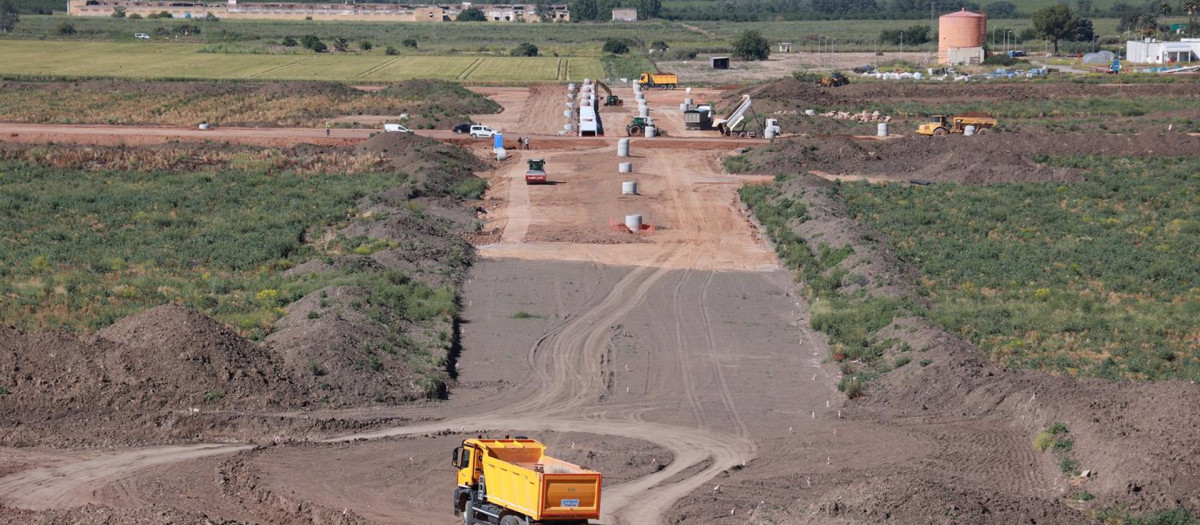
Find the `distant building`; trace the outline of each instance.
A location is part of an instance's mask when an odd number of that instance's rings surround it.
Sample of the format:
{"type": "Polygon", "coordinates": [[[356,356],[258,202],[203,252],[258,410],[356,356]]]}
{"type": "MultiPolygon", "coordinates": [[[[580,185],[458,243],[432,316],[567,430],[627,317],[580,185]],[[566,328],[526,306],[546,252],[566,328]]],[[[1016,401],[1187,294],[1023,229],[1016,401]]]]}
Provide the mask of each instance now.
{"type": "Polygon", "coordinates": [[[776,45],[778,45],[778,49],[780,53],[791,53],[793,50],[793,42],[780,42],[776,45]]]}
{"type": "Polygon", "coordinates": [[[713,69],[729,69],[730,61],[730,57],[710,57],[710,64],[713,69]]]}
{"type": "Polygon", "coordinates": [[[614,8],[612,11],[612,21],[635,22],[638,20],[637,8],[614,8]]]}
{"type": "Polygon", "coordinates": [[[940,17],[938,35],[939,40],[938,55],[938,63],[944,65],[978,64],[984,60],[982,45],[985,41],[987,32],[987,19],[985,15],[968,11],[964,9],[958,12],[949,13],[940,17]]]}
{"type": "Polygon", "coordinates": [[[1173,41],[1167,42],[1150,39],[1139,41],[1127,41],[1126,61],[1135,63],[1158,64],[1174,64],[1195,62],[1200,60],[1200,38],[1185,38],[1177,42],[1173,41]]]}
{"type": "MultiPolygon", "coordinates": [[[[346,20],[366,21],[439,22],[454,20],[462,10],[472,6],[469,1],[459,5],[426,5],[354,3],[320,3],[242,2],[232,0],[211,2],[178,0],[145,1],[131,0],[68,0],[67,12],[70,16],[110,17],[117,7],[123,8],[127,15],[138,14],[142,16],[166,12],[174,18],[203,18],[210,14],[219,18],[241,19],[346,20]]],[[[514,22],[541,22],[534,4],[491,5],[481,4],[473,6],[481,10],[489,21],[514,22]]],[[[562,22],[571,21],[567,4],[551,5],[549,21],[562,22]]]]}

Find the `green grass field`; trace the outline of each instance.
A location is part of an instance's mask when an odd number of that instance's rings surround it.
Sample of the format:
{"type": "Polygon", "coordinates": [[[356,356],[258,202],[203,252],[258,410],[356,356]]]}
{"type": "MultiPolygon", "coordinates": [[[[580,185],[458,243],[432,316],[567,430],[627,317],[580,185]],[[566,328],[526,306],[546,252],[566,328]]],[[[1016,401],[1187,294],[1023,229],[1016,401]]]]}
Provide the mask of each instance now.
{"type": "Polygon", "coordinates": [[[602,76],[603,66],[599,58],[579,57],[570,58],[538,57],[529,58],[493,57],[403,56],[334,54],[306,55],[225,54],[200,53],[201,46],[187,44],[127,43],[0,40],[0,75],[36,75],[72,77],[303,80],[355,81],[396,81],[419,78],[454,80],[470,82],[526,82],[565,81],[602,76]]]}

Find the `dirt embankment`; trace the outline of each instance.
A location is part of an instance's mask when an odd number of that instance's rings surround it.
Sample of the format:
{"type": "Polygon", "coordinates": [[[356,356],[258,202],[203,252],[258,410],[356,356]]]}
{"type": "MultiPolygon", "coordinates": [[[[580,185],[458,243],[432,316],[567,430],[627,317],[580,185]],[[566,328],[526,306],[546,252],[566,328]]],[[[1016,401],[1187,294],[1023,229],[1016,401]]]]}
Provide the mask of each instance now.
{"type": "MultiPolygon", "coordinates": [[[[352,163],[354,158],[407,173],[406,183],[381,194],[367,196],[359,203],[360,217],[339,230],[310,230],[307,241],[326,248],[339,242],[367,246],[366,255],[323,256],[289,270],[288,277],[305,280],[322,273],[337,284],[320,288],[290,304],[264,343],[254,343],[201,313],[170,303],[120,320],[97,333],[80,336],[63,333],[26,333],[11,327],[0,327],[0,423],[6,430],[0,441],[7,445],[109,446],[219,439],[259,440],[282,428],[297,432],[357,428],[386,421],[349,421],[316,418],[269,426],[256,412],[318,406],[358,406],[443,396],[453,379],[458,336],[454,313],[457,289],[474,255],[462,236],[473,228],[474,214],[455,194],[455,188],[485,166],[467,151],[423,137],[388,132],[359,145],[358,152],[337,152],[338,163],[352,163]]],[[[48,151],[51,156],[121,162],[121,155],[111,158],[91,148],[70,147],[64,152],[48,151]]]]}
{"type": "MultiPolygon", "coordinates": [[[[925,522],[935,515],[961,523],[1086,523],[1091,519],[1080,510],[1123,507],[1136,512],[1183,508],[1200,513],[1200,416],[1187,408],[1200,402],[1200,386],[1183,382],[1140,384],[1049,376],[1035,372],[1000,368],[983,361],[974,346],[921,318],[903,318],[877,333],[878,340],[893,339],[912,348],[927,366],[903,366],[872,382],[867,395],[846,405],[849,418],[891,425],[898,433],[930,437],[940,448],[918,464],[847,473],[819,498],[780,509],[764,509],[756,514],[759,523],[780,519],[809,523],[925,522]],[[1075,446],[1071,454],[1087,477],[1061,472],[1055,455],[1033,451],[1032,437],[1056,422],[1064,423],[1075,446]],[[1085,492],[1095,498],[1089,505],[1071,501],[1085,492]]],[[[878,295],[916,298],[915,271],[893,255],[886,238],[849,219],[831,183],[815,177],[792,177],[782,186],[783,196],[805,203],[808,219],[793,229],[813,246],[852,247],[854,253],[839,265],[847,271],[846,284],[856,283],[878,295]],[[877,242],[864,243],[864,233],[877,242]]],[[[783,479],[778,483],[800,483],[800,479],[783,479]]]]}

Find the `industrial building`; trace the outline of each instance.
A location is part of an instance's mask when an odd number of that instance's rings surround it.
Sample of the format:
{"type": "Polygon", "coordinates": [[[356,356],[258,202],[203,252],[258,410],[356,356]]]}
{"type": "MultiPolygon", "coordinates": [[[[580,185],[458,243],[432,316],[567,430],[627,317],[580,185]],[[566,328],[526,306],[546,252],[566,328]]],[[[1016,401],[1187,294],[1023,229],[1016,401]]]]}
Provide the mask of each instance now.
{"type": "Polygon", "coordinates": [[[1175,64],[1197,62],[1200,58],[1200,39],[1194,38],[1186,38],[1179,41],[1161,41],[1154,39],[1127,42],[1126,61],[1134,63],[1157,64],[1175,64]]]}
{"type": "Polygon", "coordinates": [[[986,15],[963,10],[939,17],[939,32],[938,63],[942,65],[961,65],[980,64],[985,59],[983,45],[986,40],[987,30],[987,22],[986,15]]]}
{"type": "MultiPolygon", "coordinates": [[[[71,16],[108,17],[118,8],[124,9],[126,15],[158,15],[164,12],[175,18],[203,18],[210,14],[218,18],[243,19],[341,20],[358,21],[438,22],[454,20],[460,12],[470,7],[480,8],[488,21],[507,22],[542,22],[533,4],[490,5],[486,4],[472,5],[471,1],[458,4],[418,5],[372,3],[358,3],[348,4],[257,2],[240,3],[236,0],[213,2],[170,0],[154,1],[119,0],[68,0],[67,13],[71,16]]],[[[557,22],[570,22],[570,16],[567,4],[551,5],[551,20],[557,22]]]]}
{"type": "Polygon", "coordinates": [[[612,21],[631,22],[636,22],[638,18],[637,8],[614,8],[612,11],[612,21]]]}

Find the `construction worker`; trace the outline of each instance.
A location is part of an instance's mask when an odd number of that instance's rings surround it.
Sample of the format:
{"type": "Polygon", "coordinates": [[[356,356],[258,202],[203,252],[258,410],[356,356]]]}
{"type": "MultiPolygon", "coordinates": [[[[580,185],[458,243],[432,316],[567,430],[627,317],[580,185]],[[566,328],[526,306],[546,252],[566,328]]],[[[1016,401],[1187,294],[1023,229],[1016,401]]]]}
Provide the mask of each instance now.
{"type": "Polygon", "coordinates": [[[528,137],[525,137],[524,140],[524,145],[526,150],[529,150],[530,148],[530,142],[528,137]]]}
{"type": "Polygon", "coordinates": [[[327,121],[325,124],[325,136],[328,137],[329,135],[329,124],[327,121]]]}
{"type": "Polygon", "coordinates": [[[516,142],[517,148],[515,148],[519,150],[522,149],[522,144],[524,139],[522,137],[518,137],[516,142]]]}

